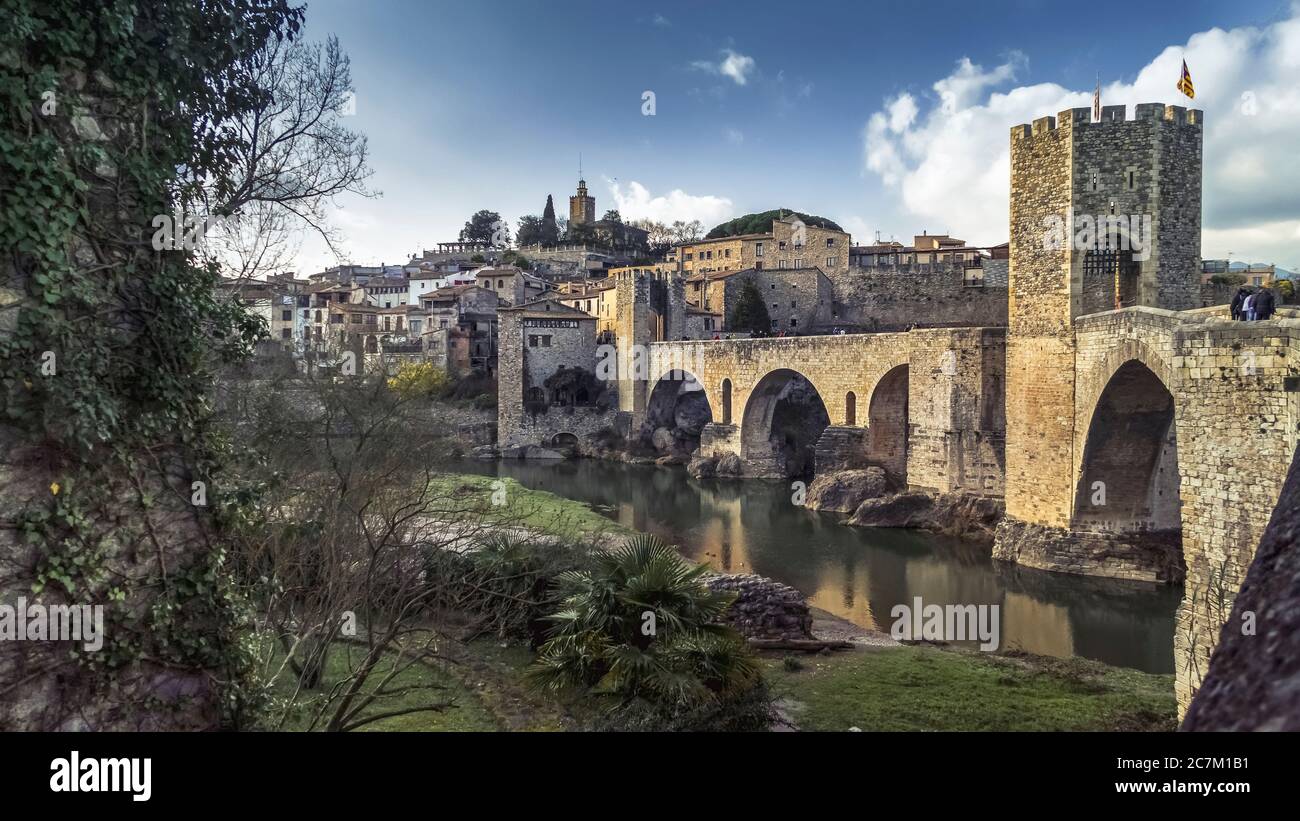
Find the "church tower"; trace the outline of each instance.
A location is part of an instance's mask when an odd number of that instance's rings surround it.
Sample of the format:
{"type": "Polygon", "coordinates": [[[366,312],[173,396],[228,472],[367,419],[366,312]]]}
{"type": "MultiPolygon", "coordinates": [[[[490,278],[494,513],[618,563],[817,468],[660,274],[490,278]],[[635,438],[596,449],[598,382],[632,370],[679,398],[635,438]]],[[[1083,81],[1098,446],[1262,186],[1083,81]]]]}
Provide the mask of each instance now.
{"type": "Polygon", "coordinates": [[[585,180],[579,179],[576,195],[570,197],[569,224],[574,225],[589,224],[596,221],[595,212],[595,198],[588,195],[585,180]]]}

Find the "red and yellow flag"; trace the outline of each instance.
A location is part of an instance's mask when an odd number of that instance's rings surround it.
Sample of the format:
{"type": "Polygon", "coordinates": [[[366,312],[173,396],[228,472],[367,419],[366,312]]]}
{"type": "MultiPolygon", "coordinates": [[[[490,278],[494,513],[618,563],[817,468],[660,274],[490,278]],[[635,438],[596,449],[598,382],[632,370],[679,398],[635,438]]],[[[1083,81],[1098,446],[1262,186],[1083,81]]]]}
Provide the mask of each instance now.
{"type": "Polygon", "coordinates": [[[1185,59],[1182,61],[1182,70],[1180,79],[1177,85],[1178,90],[1190,99],[1194,99],[1195,96],[1193,83],[1185,59]]]}

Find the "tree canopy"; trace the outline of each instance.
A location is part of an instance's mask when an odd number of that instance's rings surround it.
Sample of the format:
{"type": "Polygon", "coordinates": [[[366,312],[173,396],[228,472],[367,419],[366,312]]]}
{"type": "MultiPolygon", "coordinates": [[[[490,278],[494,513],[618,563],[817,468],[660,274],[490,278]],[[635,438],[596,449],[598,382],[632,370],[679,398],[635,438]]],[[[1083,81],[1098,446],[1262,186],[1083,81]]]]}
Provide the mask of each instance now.
{"type": "Polygon", "coordinates": [[[771,319],[762,295],[752,277],[745,275],[740,294],[728,320],[728,329],[737,332],[748,332],[754,334],[767,333],[770,329],[771,319]]]}
{"type": "Polygon", "coordinates": [[[778,209],[741,216],[716,226],[705,235],[705,239],[713,239],[755,233],[764,233],[770,231],[772,222],[784,215],[797,217],[809,226],[826,228],[840,231],[844,230],[836,223],[820,216],[806,214],[788,209],[778,209]]]}

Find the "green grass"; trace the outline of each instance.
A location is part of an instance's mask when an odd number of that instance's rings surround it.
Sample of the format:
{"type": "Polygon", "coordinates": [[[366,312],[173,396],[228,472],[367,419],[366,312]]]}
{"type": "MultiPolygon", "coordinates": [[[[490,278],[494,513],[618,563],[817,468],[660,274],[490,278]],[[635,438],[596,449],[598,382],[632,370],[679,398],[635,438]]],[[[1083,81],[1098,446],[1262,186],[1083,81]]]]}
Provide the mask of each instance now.
{"type": "MultiPolygon", "coordinates": [[[[358,731],[428,731],[451,732],[492,731],[500,729],[496,718],[475,692],[449,670],[416,663],[404,670],[386,685],[386,689],[433,685],[438,689],[420,689],[378,699],[362,715],[369,715],[448,702],[452,705],[439,712],[418,712],[385,718],[363,726],[358,731]]],[[[339,642],[334,647],[327,662],[322,686],[313,691],[300,691],[298,704],[282,729],[289,731],[305,731],[316,711],[318,694],[330,691],[331,685],[347,677],[350,668],[349,653],[355,666],[363,652],[360,648],[339,642]]],[[[274,693],[277,698],[288,699],[294,691],[295,681],[291,671],[286,671],[276,682],[274,693]]],[[[368,679],[366,689],[373,689],[391,668],[381,663],[368,679]]]]}
{"type": "Polygon", "coordinates": [[[803,658],[803,670],[789,670],[780,658],[765,659],[765,673],[775,697],[783,699],[785,712],[801,730],[844,731],[854,726],[863,731],[1115,731],[1120,730],[1171,731],[1177,728],[1173,676],[1148,674],[1080,659],[1065,660],[1024,655],[993,656],[967,651],[909,646],[896,648],[865,649],[803,658]]]}
{"type": "Polygon", "coordinates": [[[443,474],[432,482],[437,491],[457,495],[490,505],[497,481],[503,482],[505,504],[499,508],[492,507],[492,514],[510,526],[520,527],[560,538],[588,538],[601,535],[630,536],[636,532],[600,514],[584,503],[568,499],[546,491],[528,489],[513,478],[483,476],[474,474],[443,474]]]}

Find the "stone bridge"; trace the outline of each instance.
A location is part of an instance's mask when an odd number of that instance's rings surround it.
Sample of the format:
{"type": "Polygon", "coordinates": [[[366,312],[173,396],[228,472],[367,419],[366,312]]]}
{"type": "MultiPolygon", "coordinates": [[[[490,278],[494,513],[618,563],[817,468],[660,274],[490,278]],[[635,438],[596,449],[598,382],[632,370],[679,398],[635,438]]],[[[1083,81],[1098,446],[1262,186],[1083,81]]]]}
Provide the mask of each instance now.
{"type": "Polygon", "coordinates": [[[1041,569],[1187,585],[1175,639],[1179,703],[1189,701],[1281,490],[1300,430],[1300,319],[1232,323],[1220,309],[1185,311],[1138,307],[1076,317],[1069,343],[1073,367],[1058,368],[1059,356],[1033,360],[1033,340],[1008,340],[1004,328],[920,329],[903,333],[652,343],[645,386],[633,405],[633,431],[671,425],[674,406],[692,392],[703,393],[710,416],[698,443],[704,455],[737,454],[747,476],[783,476],[811,467],[816,473],[878,463],[913,490],[1005,496],[1008,516],[998,531],[995,557],[1041,569]],[[788,441],[802,432],[795,420],[823,411],[815,442],[788,441]],[[791,444],[813,450],[812,464],[791,459],[791,444]],[[1007,392],[1006,363],[1026,370],[1007,392]],[[802,399],[797,417],[782,412],[783,402],[802,399]]]}
{"type": "MultiPolygon", "coordinates": [[[[1078,317],[1073,321],[1073,373],[1041,373],[1009,389],[1006,494],[1007,518],[999,529],[995,557],[1045,569],[1157,581],[1185,580],[1185,598],[1179,610],[1175,640],[1178,700],[1185,707],[1207,666],[1209,655],[1272,512],[1297,443],[1300,420],[1300,320],[1282,319],[1251,323],[1230,321],[1222,308],[1183,312],[1136,307],[1078,317]],[[1068,406],[1050,401],[1056,380],[1071,383],[1068,406]]],[[[1013,338],[1008,361],[1027,365],[1013,338]]]]}
{"type": "Polygon", "coordinates": [[[632,400],[633,430],[649,431],[671,423],[673,410],[682,397],[702,390],[710,419],[699,440],[703,455],[738,454],[747,476],[771,477],[878,464],[911,486],[940,491],[1002,495],[1003,459],[1004,330],[999,328],[920,329],[896,333],[651,343],[645,392],[632,400]],[[812,460],[801,459],[797,449],[816,452],[812,460]]]}

